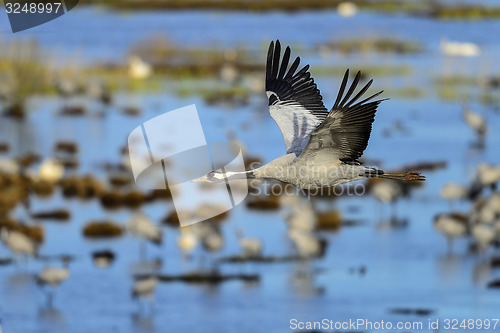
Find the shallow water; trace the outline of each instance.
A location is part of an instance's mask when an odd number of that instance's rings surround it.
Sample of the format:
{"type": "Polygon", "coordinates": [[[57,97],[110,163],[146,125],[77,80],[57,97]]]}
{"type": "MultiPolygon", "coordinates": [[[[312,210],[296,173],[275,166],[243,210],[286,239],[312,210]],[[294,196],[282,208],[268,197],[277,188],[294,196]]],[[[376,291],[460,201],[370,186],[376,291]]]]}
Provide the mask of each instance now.
{"type": "MultiPolygon", "coordinates": [[[[500,125],[500,114],[491,107],[472,104],[475,109],[488,117],[489,133],[484,152],[470,148],[475,136],[462,120],[460,104],[441,101],[433,93],[427,93],[423,99],[394,98],[382,104],[377,115],[369,145],[364,156],[381,168],[389,169],[420,161],[447,161],[447,168],[427,173],[426,185],[398,203],[399,217],[408,219],[408,228],[388,229],[389,209],[369,197],[343,197],[331,202],[322,202],[319,206],[339,208],[345,219],[363,222],[359,226],[342,228],[339,232],[322,234],[330,243],[324,259],[309,263],[311,275],[298,274],[307,267],[298,263],[221,265],[222,272],[259,273],[259,283],[228,282],[215,286],[196,286],[179,283],[159,283],[152,315],[142,315],[130,297],[132,274],[138,270],[140,241],[129,237],[108,241],[88,241],[81,236],[82,225],[92,219],[109,218],[125,225],[131,210],[103,211],[98,202],[64,201],[59,193],[48,199],[33,200],[33,211],[55,207],[66,207],[73,213],[69,224],[46,223],[46,240],[40,251],[46,255],[66,253],[77,257],[71,265],[71,276],[56,292],[54,308],[46,308],[43,296],[31,278],[44,265],[38,262],[0,267],[0,313],[4,332],[187,332],[275,332],[290,331],[289,320],[316,321],[326,318],[338,321],[362,318],[373,321],[417,321],[426,324],[429,318],[498,318],[499,291],[486,289],[487,282],[500,277],[500,270],[488,269],[484,257],[468,254],[466,240],[456,242],[454,254],[448,254],[444,238],[433,230],[432,221],[435,214],[451,210],[448,203],[439,198],[439,190],[446,181],[469,182],[478,162],[500,163],[498,149],[500,138],[495,131],[500,125]],[[91,264],[90,251],[108,247],[117,253],[118,259],[110,269],[97,269],[91,264]],[[432,310],[432,315],[422,316],[392,314],[394,308],[420,308],[432,310]],[[367,267],[364,276],[350,271],[362,266],[367,267]],[[394,130],[394,121],[402,122],[406,131],[394,130]]],[[[344,65],[375,63],[380,59],[392,63],[407,63],[417,68],[408,80],[428,86],[446,59],[437,52],[441,37],[479,43],[485,50],[482,56],[473,60],[455,59],[451,71],[463,73],[485,70],[482,64],[494,72],[499,70],[492,60],[499,50],[496,34],[483,32],[500,31],[499,22],[482,22],[471,24],[439,22],[402,16],[361,14],[346,22],[334,13],[258,14],[202,12],[117,14],[93,9],[82,9],[44,26],[14,36],[3,34],[3,38],[36,38],[42,45],[65,55],[80,51],[84,61],[124,58],[130,44],[156,33],[166,34],[178,44],[230,46],[245,44],[262,51],[269,40],[277,37],[306,48],[339,36],[394,35],[401,38],[420,41],[427,49],[422,55],[402,57],[331,58],[344,65]]],[[[82,118],[59,117],[55,115],[63,103],[53,98],[32,99],[29,118],[22,124],[3,119],[0,125],[0,141],[10,142],[14,152],[35,151],[43,156],[50,156],[54,141],[73,140],[79,142],[81,166],[77,173],[92,173],[104,178],[105,174],[98,166],[105,162],[120,162],[119,148],[125,144],[129,132],[143,122],[159,114],[193,103],[197,105],[207,141],[226,141],[226,128],[232,128],[251,153],[268,161],[284,152],[281,133],[267,113],[264,96],[252,97],[248,106],[233,109],[206,105],[201,98],[179,98],[168,93],[139,95],[134,102],[140,104],[144,112],[136,118],[118,113],[119,106],[130,100],[125,92],[115,97],[119,105],[111,108],[105,118],[90,115],[82,118]]],[[[246,235],[263,239],[265,255],[284,255],[293,251],[286,235],[286,225],[278,212],[251,211],[241,205],[232,210],[223,227],[226,243],[219,256],[237,254],[239,250],[234,230],[242,226],[246,235]]],[[[164,227],[165,244],[159,248],[148,244],[148,257],[163,259],[162,273],[176,274],[197,268],[200,260],[184,263],[176,245],[177,228],[164,227]]],[[[172,202],[157,202],[140,209],[157,222],[173,209],[172,202]]],[[[317,81],[327,105],[332,103],[340,79],[320,77],[317,81]]],[[[374,89],[397,85],[398,78],[375,78],[374,89]]],[[[325,62],[311,51],[302,58],[313,63],[325,62]]],[[[8,250],[1,246],[0,257],[9,256],[8,250]]],[[[466,211],[468,203],[454,207],[466,211]]],[[[97,113],[100,107],[93,105],[89,108],[97,113]]],[[[16,213],[21,216],[25,213],[19,208],[16,213]]]]}

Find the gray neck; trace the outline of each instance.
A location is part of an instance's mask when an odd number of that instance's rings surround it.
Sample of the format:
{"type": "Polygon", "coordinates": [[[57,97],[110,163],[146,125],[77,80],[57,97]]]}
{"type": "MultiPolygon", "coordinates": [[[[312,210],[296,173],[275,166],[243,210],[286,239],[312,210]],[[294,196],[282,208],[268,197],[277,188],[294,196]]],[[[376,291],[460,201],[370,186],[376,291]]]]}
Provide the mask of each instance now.
{"type": "Polygon", "coordinates": [[[225,176],[228,181],[236,180],[241,179],[249,179],[256,178],[254,172],[254,170],[248,170],[250,171],[240,172],[229,172],[231,171],[225,172],[225,176]]]}

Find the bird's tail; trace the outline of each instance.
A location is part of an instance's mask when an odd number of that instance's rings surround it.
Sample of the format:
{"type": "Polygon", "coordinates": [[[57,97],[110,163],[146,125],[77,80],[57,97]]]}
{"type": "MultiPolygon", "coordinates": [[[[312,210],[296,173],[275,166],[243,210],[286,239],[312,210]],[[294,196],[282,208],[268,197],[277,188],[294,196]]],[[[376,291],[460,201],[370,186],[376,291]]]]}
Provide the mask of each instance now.
{"type": "Polygon", "coordinates": [[[426,180],[425,176],[421,175],[421,173],[417,172],[405,172],[403,173],[386,173],[379,175],[377,175],[377,177],[382,178],[394,180],[406,181],[409,182],[424,181],[426,180]]]}

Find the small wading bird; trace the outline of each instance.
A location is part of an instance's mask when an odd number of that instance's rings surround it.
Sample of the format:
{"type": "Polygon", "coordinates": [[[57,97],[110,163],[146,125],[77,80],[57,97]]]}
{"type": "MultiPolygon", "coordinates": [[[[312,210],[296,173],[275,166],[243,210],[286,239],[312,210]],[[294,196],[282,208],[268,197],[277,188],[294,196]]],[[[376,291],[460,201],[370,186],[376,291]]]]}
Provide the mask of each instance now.
{"type": "MultiPolygon", "coordinates": [[[[132,298],[138,300],[139,310],[141,310],[140,305],[140,299],[144,299],[148,300],[151,305],[154,301],[154,294],[158,282],[158,278],[153,275],[146,275],[142,276],[136,276],[134,279],[134,283],[132,287],[132,298]]],[[[146,304],[144,310],[147,311],[146,304]]]]}
{"type": "Polygon", "coordinates": [[[286,145],[286,154],[257,169],[244,172],[226,172],[212,171],[206,175],[192,181],[199,182],[220,182],[228,180],[255,178],[269,178],[276,179],[303,189],[312,189],[334,186],[353,181],[371,177],[378,177],[397,180],[412,181],[422,181],[426,179],[417,172],[395,173],[385,173],[381,170],[362,166],[358,160],[367,146],[377,107],[383,100],[369,101],[380,95],[381,91],[367,98],[357,102],[372,84],[372,79],[350,100],[360,80],[361,75],[359,71],[352,84],[344,96],[349,76],[349,69],[345,74],[336,100],[332,109],[328,111],[322,101],[322,97],[309,71],[309,64],[297,71],[300,61],[298,56],[287,71],[291,50],[287,46],[280,65],[281,51],[280,41],[271,42],[267,56],[266,75],[266,92],[269,102],[269,112],[280,128],[286,145]]]}
{"type": "Polygon", "coordinates": [[[25,235],[17,231],[7,229],[4,227],[0,229],[0,238],[5,245],[16,255],[23,256],[26,258],[29,256],[36,257],[38,249],[36,243],[25,235]]]}
{"type": "Polygon", "coordinates": [[[66,267],[46,267],[36,276],[37,284],[41,287],[49,287],[49,289],[45,289],[47,300],[47,307],[52,307],[53,297],[56,288],[70,276],[70,270],[66,267]]]}

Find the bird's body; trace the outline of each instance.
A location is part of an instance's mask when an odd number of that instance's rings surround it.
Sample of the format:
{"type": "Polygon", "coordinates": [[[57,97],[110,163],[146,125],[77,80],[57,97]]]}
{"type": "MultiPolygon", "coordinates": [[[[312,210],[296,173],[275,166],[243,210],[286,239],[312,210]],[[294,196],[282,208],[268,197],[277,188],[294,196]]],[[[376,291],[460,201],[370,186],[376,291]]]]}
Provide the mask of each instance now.
{"type": "Polygon", "coordinates": [[[41,163],[39,171],[39,175],[40,179],[53,183],[57,182],[63,177],[64,173],[64,167],[61,162],[53,158],[47,158],[41,163]]]}
{"type": "Polygon", "coordinates": [[[114,260],[115,260],[116,256],[112,251],[108,250],[103,250],[99,251],[92,252],[92,256],[93,260],[95,266],[99,268],[104,268],[110,266],[114,260]]]}
{"type": "Polygon", "coordinates": [[[126,226],[128,231],[134,236],[148,240],[158,245],[161,245],[163,239],[163,235],[161,229],[152,222],[149,218],[144,215],[140,214],[136,214],[130,218],[126,226]]]}
{"type": "Polygon", "coordinates": [[[203,248],[209,252],[214,253],[220,251],[224,245],[224,239],[218,225],[211,223],[200,223],[190,226],[190,229],[199,240],[200,238],[203,248]]]}
{"type": "Polygon", "coordinates": [[[500,216],[500,193],[494,193],[488,198],[484,201],[480,201],[473,206],[471,221],[476,224],[483,223],[492,223],[496,221],[500,216]]]}
{"type": "Polygon", "coordinates": [[[436,217],[434,227],[437,230],[443,233],[446,237],[453,238],[461,237],[466,235],[467,229],[467,220],[463,216],[456,214],[444,214],[436,217]]]}
{"type": "Polygon", "coordinates": [[[51,267],[46,267],[37,275],[37,280],[40,285],[47,285],[52,287],[56,287],[64,281],[70,276],[69,268],[51,267]]]}
{"type": "Polygon", "coordinates": [[[55,290],[60,284],[69,278],[70,274],[69,268],[67,266],[70,262],[63,260],[65,267],[47,267],[43,268],[41,272],[36,276],[36,281],[38,285],[42,288],[46,295],[47,307],[52,307],[53,298],[55,290]]]}
{"type": "Polygon", "coordinates": [[[206,234],[202,239],[202,244],[204,249],[212,253],[218,252],[219,251],[223,248],[224,244],[224,240],[220,232],[213,232],[206,234]]]}
{"type": "Polygon", "coordinates": [[[241,235],[238,243],[240,247],[242,250],[242,256],[248,258],[254,258],[262,256],[262,242],[260,239],[252,237],[244,237],[241,235]]]}
{"type": "Polygon", "coordinates": [[[288,233],[289,238],[292,240],[298,253],[301,258],[309,258],[316,257],[321,255],[323,251],[323,245],[321,240],[315,234],[308,232],[304,232],[298,229],[291,229],[288,233]]]}
{"type": "Polygon", "coordinates": [[[347,1],[345,2],[341,2],[337,7],[337,12],[340,16],[345,17],[351,17],[357,14],[357,6],[352,2],[347,1]]]}
{"type": "Polygon", "coordinates": [[[239,239],[238,243],[242,251],[242,256],[246,258],[254,258],[262,256],[262,249],[263,247],[262,242],[260,239],[253,237],[245,237],[242,229],[238,228],[235,232],[239,239]]]}
{"type": "Polygon", "coordinates": [[[6,228],[2,228],[0,232],[0,237],[3,242],[14,254],[18,255],[35,257],[37,254],[37,246],[35,242],[23,234],[19,232],[12,230],[7,230],[6,228]]]}
{"type": "Polygon", "coordinates": [[[244,172],[227,172],[213,171],[202,177],[192,180],[206,182],[219,182],[229,180],[251,178],[272,178],[306,190],[333,186],[370,177],[378,177],[402,180],[425,180],[419,173],[386,174],[381,170],[360,166],[359,159],[367,146],[377,107],[383,100],[370,101],[383,93],[379,92],[358,102],[371,85],[371,80],[352,98],[362,74],[358,72],[352,84],[345,93],[349,76],[349,69],[345,74],[334,106],[328,111],[322,101],[322,97],[309,71],[308,65],[297,71],[300,61],[299,57],[289,66],[291,50],[287,47],[281,60],[281,44],[271,42],[268,53],[266,71],[266,94],[268,98],[270,114],[280,128],[286,147],[286,154],[257,169],[244,172]]]}
{"type": "Polygon", "coordinates": [[[466,198],[468,194],[468,189],[464,186],[454,182],[451,182],[444,184],[442,188],[441,189],[440,194],[442,198],[451,202],[454,201],[462,200],[466,198]]]}
{"type": "Polygon", "coordinates": [[[20,163],[15,160],[10,158],[1,157],[3,158],[0,158],[0,172],[3,174],[12,175],[10,174],[15,174],[19,173],[20,168],[19,164],[20,163]]]}
{"type": "Polygon", "coordinates": [[[253,170],[253,177],[260,178],[272,178],[295,186],[304,189],[311,189],[335,186],[352,181],[366,178],[370,172],[376,172],[376,170],[367,168],[359,165],[352,165],[343,163],[339,160],[330,161],[319,163],[310,163],[306,160],[298,159],[294,152],[280,157],[260,168],[253,170]]]}
{"type": "Polygon", "coordinates": [[[437,215],[434,219],[434,226],[435,230],[443,234],[447,239],[450,252],[451,251],[454,239],[466,236],[468,227],[467,226],[468,220],[467,216],[460,214],[452,213],[450,214],[443,214],[437,215]]]}
{"type": "Polygon", "coordinates": [[[262,254],[262,243],[260,239],[256,238],[255,238],[246,237],[239,240],[239,246],[241,247],[243,254],[244,257],[249,257],[251,258],[256,257],[260,257],[262,254]]]}
{"type": "Polygon", "coordinates": [[[185,227],[180,229],[181,233],[177,240],[177,242],[178,246],[183,254],[188,255],[195,249],[198,244],[198,237],[188,228],[190,227],[185,227]]]}
{"type": "Polygon", "coordinates": [[[157,285],[158,279],[156,276],[143,276],[145,277],[140,277],[136,279],[133,285],[132,290],[132,298],[148,298],[152,299],[157,285]]]}

